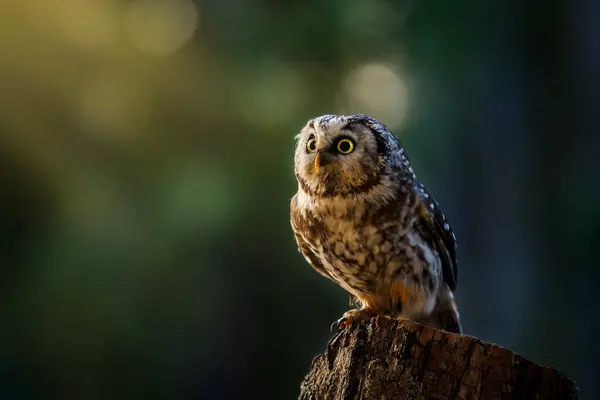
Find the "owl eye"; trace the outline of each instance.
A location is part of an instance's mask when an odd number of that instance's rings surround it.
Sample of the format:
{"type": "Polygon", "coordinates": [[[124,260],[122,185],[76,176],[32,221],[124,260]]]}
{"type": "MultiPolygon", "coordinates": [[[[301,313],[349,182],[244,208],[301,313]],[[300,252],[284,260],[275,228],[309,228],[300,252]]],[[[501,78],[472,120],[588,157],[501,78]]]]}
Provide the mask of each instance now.
{"type": "Polygon", "coordinates": [[[345,138],[338,141],[337,145],[337,149],[339,153],[344,154],[350,154],[354,149],[354,145],[353,141],[347,138],[345,138]]]}
{"type": "Polygon", "coordinates": [[[309,153],[315,151],[317,146],[316,143],[316,139],[313,137],[309,139],[306,145],[306,148],[309,153]]]}

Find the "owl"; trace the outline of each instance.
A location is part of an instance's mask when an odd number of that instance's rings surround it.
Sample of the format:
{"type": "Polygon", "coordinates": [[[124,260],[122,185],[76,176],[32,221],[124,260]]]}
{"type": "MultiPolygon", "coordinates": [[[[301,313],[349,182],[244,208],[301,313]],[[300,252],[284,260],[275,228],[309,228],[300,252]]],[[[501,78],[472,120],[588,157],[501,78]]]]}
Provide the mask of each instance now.
{"type": "Polygon", "coordinates": [[[388,129],[385,125],[366,115],[324,115],[310,120],[296,137],[294,169],[299,188],[291,200],[290,208],[292,229],[300,252],[315,270],[347,291],[358,308],[347,311],[335,324],[340,330],[353,323],[367,320],[376,315],[383,315],[398,319],[408,319],[436,328],[451,332],[461,333],[461,325],[454,297],[457,281],[456,240],[450,225],[436,201],[417,178],[401,142],[388,129]]]}

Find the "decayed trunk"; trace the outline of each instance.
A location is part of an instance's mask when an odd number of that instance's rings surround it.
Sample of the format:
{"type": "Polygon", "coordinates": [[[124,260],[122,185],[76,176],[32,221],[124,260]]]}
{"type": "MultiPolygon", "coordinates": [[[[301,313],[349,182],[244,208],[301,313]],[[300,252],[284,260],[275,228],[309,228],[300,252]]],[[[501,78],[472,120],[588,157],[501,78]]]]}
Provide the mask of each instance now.
{"type": "Polygon", "coordinates": [[[555,368],[537,365],[498,345],[483,342],[473,337],[450,333],[427,327],[411,321],[398,321],[383,317],[378,317],[365,324],[357,324],[342,331],[330,341],[325,352],[314,359],[310,371],[301,385],[300,400],[335,399],[379,399],[576,399],[578,395],[575,383],[555,368]]]}

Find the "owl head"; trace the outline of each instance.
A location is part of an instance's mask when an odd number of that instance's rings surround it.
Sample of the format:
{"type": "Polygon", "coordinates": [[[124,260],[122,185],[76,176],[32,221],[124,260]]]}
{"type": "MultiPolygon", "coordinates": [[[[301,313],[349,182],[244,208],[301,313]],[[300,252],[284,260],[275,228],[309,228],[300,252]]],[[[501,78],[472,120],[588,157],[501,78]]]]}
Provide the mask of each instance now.
{"type": "Polygon", "coordinates": [[[310,120],[296,137],[297,141],[294,162],[295,175],[302,190],[308,194],[327,197],[338,196],[345,197],[367,192],[389,181],[392,175],[414,176],[410,163],[398,139],[380,122],[365,115],[324,115],[310,120]]]}

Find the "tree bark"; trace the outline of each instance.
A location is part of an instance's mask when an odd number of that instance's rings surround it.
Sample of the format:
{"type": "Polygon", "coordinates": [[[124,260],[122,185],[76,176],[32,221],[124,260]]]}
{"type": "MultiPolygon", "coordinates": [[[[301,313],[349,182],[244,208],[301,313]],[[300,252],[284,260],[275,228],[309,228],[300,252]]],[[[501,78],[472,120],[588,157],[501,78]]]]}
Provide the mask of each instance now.
{"type": "Polygon", "coordinates": [[[328,344],[326,352],[313,359],[310,371],[301,384],[299,400],[412,399],[578,399],[578,390],[574,382],[557,369],[538,365],[498,345],[483,342],[474,337],[445,332],[410,321],[377,317],[364,324],[354,324],[335,335],[328,344]]]}

